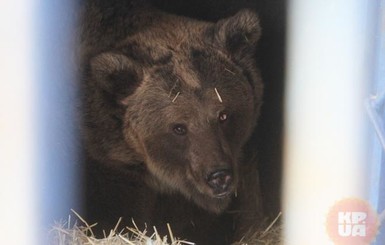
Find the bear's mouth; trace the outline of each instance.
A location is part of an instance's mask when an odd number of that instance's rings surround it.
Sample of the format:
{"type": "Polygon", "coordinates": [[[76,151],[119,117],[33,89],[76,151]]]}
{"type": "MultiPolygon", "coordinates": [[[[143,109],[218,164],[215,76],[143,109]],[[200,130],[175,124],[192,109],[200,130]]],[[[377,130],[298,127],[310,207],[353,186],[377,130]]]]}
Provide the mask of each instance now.
{"type": "Polygon", "coordinates": [[[197,205],[206,210],[210,212],[212,212],[218,214],[224,211],[228,206],[231,200],[231,196],[234,192],[232,187],[229,190],[218,193],[214,193],[210,191],[201,192],[196,189],[195,195],[192,195],[192,198],[197,205]]]}
{"type": "Polygon", "coordinates": [[[209,186],[206,184],[200,188],[196,188],[196,189],[201,195],[205,196],[210,199],[219,200],[223,200],[228,198],[235,193],[235,189],[233,185],[228,186],[227,188],[222,190],[214,189],[209,186]]]}
{"type": "Polygon", "coordinates": [[[214,194],[214,195],[213,197],[217,199],[223,199],[231,195],[232,193],[233,195],[233,191],[225,191],[227,192],[223,192],[218,194],[214,194]]]}

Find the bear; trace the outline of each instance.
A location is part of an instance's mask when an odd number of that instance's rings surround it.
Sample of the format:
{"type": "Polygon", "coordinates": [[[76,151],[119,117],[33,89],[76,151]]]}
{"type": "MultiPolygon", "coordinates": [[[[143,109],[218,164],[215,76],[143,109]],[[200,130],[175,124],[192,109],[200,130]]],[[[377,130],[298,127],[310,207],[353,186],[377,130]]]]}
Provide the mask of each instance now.
{"type": "Polygon", "coordinates": [[[86,2],[83,8],[79,38],[80,85],[82,93],[82,140],[84,151],[85,219],[90,223],[97,223],[96,233],[113,228],[121,216],[125,226],[130,226],[132,219],[137,226],[151,231],[154,226],[161,235],[169,234],[166,225],[170,224],[174,235],[198,244],[229,244],[241,238],[243,233],[253,225],[258,225],[262,212],[259,190],[257,167],[255,157],[245,156],[244,152],[257,124],[263,97],[263,83],[255,61],[257,43],[261,35],[261,29],[257,15],[248,9],[242,10],[234,15],[216,22],[208,22],[171,14],[158,10],[145,1],[130,1],[118,0],[110,1],[96,0],[86,2]]]}

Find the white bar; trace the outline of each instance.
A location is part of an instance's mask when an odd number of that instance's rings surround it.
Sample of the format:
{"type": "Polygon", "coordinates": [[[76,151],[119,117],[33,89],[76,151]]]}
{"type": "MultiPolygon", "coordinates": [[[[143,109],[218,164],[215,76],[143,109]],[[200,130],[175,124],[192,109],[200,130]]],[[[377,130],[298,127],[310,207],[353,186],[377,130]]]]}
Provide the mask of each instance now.
{"type": "Polygon", "coordinates": [[[33,1],[13,0],[1,0],[0,5],[0,34],[1,38],[0,45],[0,154],[0,235],[2,244],[32,245],[36,244],[37,210],[35,179],[35,161],[33,135],[35,131],[34,122],[34,113],[33,109],[34,99],[32,47],[33,33],[33,1]]]}
{"type": "Polygon", "coordinates": [[[75,73],[77,62],[75,54],[76,46],[75,26],[80,8],[76,9],[75,1],[69,0],[57,0],[53,1],[38,1],[36,9],[36,26],[35,31],[38,35],[35,41],[36,65],[38,96],[37,108],[39,112],[38,125],[38,144],[37,149],[39,174],[38,178],[39,192],[39,207],[40,211],[39,224],[39,244],[54,244],[53,237],[48,237],[48,231],[52,229],[54,223],[66,221],[73,208],[77,213],[82,213],[80,196],[82,191],[79,153],[80,147],[77,137],[78,122],[76,110],[79,109],[80,99],[76,97],[78,81],[75,73]]]}
{"type": "Polygon", "coordinates": [[[351,0],[292,0],[289,5],[288,22],[288,43],[286,113],[284,181],[284,196],[285,244],[294,245],[304,244],[321,245],[333,244],[326,233],[326,219],[328,211],[335,202],[348,197],[356,197],[367,199],[367,175],[365,157],[366,145],[364,115],[364,96],[371,77],[369,67],[371,28],[367,20],[371,1],[351,0]]]}

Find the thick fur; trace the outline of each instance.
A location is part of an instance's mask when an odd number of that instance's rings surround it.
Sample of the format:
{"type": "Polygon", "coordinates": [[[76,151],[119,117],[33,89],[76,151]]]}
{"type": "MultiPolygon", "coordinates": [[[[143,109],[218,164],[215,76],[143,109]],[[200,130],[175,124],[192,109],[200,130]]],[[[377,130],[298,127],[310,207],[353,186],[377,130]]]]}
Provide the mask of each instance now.
{"type": "Polygon", "coordinates": [[[86,191],[87,219],[91,222],[99,222],[99,229],[110,229],[122,215],[127,226],[132,218],[140,225],[156,226],[161,232],[166,230],[165,224],[170,223],[175,235],[202,244],[227,244],[236,237],[234,230],[246,225],[242,218],[246,215],[234,215],[234,210],[259,216],[259,204],[254,199],[251,205],[246,202],[249,190],[257,193],[258,185],[253,177],[247,177],[252,173],[249,162],[243,158],[242,152],[256,125],[262,101],[263,86],[255,62],[255,49],[261,33],[258,19],[252,11],[244,10],[231,17],[213,23],[200,21],[164,13],[141,2],[112,1],[107,5],[99,0],[85,5],[81,36],[81,72],[84,95],[83,125],[86,166],[86,191]],[[207,183],[207,177],[215,170],[230,169],[232,178],[227,195],[219,197],[207,183]],[[182,134],[175,133],[175,127],[181,126],[187,131],[182,134]],[[218,119],[224,114],[228,117],[222,122],[218,119]],[[256,187],[249,188],[249,183],[256,187]]]}

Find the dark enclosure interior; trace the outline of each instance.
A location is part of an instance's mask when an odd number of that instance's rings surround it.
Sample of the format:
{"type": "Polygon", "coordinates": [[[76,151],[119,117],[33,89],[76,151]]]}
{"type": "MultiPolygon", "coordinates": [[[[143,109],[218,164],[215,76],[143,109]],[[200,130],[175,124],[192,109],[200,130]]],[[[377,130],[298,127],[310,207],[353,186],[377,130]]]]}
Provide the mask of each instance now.
{"type": "MultiPolygon", "coordinates": [[[[280,211],[282,162],[283,102],[284,88],[283,84],[284,76],[285,33],[286,7],[286,0],[207,0],[148,0],[154,7],[164,12],[182,16],[186,16],[195,19],[215,22],[219,20],[233,15],[243,9],[250,9],[257,13],[259,17],[262,30],[262,36],[258,43],[255,59],[256,59],[259,67],[264,85],[264,92],[262,109],[257,128],[245,148],[246,149],[245,156],[250,159],[257,159],[262,199],[263,215],[274,219],[280,211]]],[[[85,204],[95,213],[99,212],[100,207],[85,204]]],[[[104,9],[105,4],[110,4],[103,0],[95,0],[94,3],[99,4],[104,9]]],[[[121,206],[125,206],[118,200],[113,200],[121,206]]],[[[185,209],[181,209],[182,215],[188,213],[185,209]]],[[[91,180],[99,178],[86,177],[85,179],[91,180]]],[[[114,177],[112,182],[118,180],[114,177]]],[[[146,205],[151,205],[149,200],[146,205]]],[[[121,182],[127,181],[128,178],[121,182]]],[[[122,189],[127,192],[126,188],[122,189]]]]}

